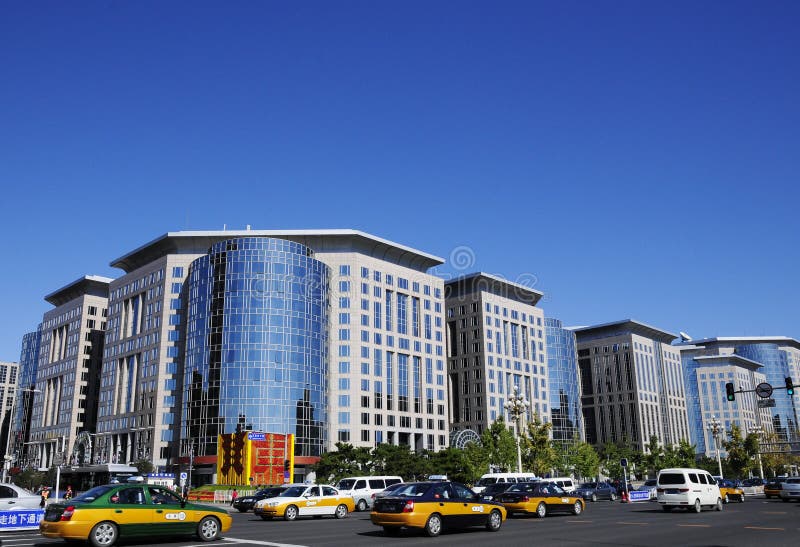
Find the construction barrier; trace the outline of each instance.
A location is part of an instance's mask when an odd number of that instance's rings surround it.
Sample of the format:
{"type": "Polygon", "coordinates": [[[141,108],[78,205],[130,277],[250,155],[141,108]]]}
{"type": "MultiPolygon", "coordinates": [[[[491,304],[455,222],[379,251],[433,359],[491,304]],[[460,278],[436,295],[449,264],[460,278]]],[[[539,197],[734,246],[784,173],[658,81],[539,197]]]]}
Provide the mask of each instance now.
{"type": "Polygon", "coordinates": [[[43,519],[44,513],[44,509],[13,509],[15,510],[0,511],[0,532],[9,531],[32,530],[38,530],[39,524],[43,519]]]}

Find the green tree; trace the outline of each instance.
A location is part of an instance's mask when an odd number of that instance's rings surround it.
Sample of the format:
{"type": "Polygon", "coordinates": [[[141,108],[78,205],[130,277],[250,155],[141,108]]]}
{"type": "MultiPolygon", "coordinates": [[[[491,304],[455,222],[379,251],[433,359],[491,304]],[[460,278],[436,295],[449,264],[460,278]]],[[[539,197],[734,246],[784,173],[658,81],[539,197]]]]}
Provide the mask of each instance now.
{"type": "Polygon", "coordinates": [[[372,457],[375,474],[398,475],[402,477],[407,481],[420,479],[429,474],[430,469],[428,460],[413,452],[406,446],[399,446],[386,443],[381,443],[372,450],[372,457]]]}
{"type": "Polygon", "coordinates": [[[37,471],[34,467],[30,467],[13,476],[13,481],[16,485],[27,489],[33,492],[40,486],[44,484],[45,473],[37,471]]]}
{"type": "Polygon", "coordinates": [[[552,423],[543,423],[539,418],[538,414],[534,413],[533,420],[529,422],[520,439],[522,456],[523,468],[534,473],[539,476],[547,474],[558,462],[558,453],[554,447],[550,437],[550,432],[552,428],[552,423]]]}
{"type": "Polygon", "coordinates": [[[337,442],[335,451],[326,452],[321,456],[320,460],[310,468],[316,473],[318,483],[336,483],[340,479],[348,476],[369,474],[371,456],[368,448],[361,447],[357,448],[348,443],[337,442]]]}
{"type": "Polygon", "coordinates": [[[643,463],[647,471],[648,476],[654,476],[661,469],[665,467],[664,462],[666,458],[666,454],[669,453],[669,449],[660,446],[658,437],[652,434],[646,447],[648,451],[643,458],[643,463]]]}
{"type": "Polygon", "coordinates": [[[596,450],[591,444],[584,442],[579,442],[575,444],[574,453],[570,460],[571,465],[577,477],[584,478],[597,477],[600,465],[600,458],[596,450]]]}
{"type": "Polygon", "coordinates": [[[485,430],[481,436],[481,440],[487,454],[490,465],[500,469],[510,470],[515,468],[516,458],[516,442],[513,434],[509,429],[504,419],[500,417],[485,430]]]}
{"type": "Polygon", "coordinates": [[[149,460],[142,459],[138,461],[133,465],[137,468],[139,475],[144,475],[152,473],[155,469],[153,465],[149,460]]]}
{"type": "Polygon", "coordinates": [[[737,425],[732,425],[728,435],[728,439],[722,443],[727,453],[726,464],[733,476],[738,477],[745,476],[749,470],[754,466],[753,455],[756,450],[753,441],[747,442],[742,436],[740,427],[737,425]]]}
{"type": "Polygon", "coordinates": [[[459,482],[467,484],[471,483],[474,476],[465,451],[453,447],[449,447],[445,449],[431,454],[429,458],[431,469],[437,474],[444,474],[450,479],[459,482]]]}
{"type": "Polygon", "coordinates": [[[605,474],[612,478],[619,478],[623,476],[623,470],[621,464],[623,458],[630,461],[635,461],[633,450],[623,442],[618,443],[606,443],[601,450],[601,467],[605,474]]]}
{"type": "Polygon", "coordinates": [[[661,468],[688,467],[695,467],[696,459],[696,453],[695,446],[690,444],[687,440],[682,440],[676,445],[672,445],[664,450],[664,456],[661,468]]]}
{"type": "Polygon", "coordinates": [[[490,459],[488,451],[480,442],[471,442],[466,444],[463,451],[468,469],[470,478],[466,484],[473,484],[480,476],[489,471],[490,465],[490,459]]]}

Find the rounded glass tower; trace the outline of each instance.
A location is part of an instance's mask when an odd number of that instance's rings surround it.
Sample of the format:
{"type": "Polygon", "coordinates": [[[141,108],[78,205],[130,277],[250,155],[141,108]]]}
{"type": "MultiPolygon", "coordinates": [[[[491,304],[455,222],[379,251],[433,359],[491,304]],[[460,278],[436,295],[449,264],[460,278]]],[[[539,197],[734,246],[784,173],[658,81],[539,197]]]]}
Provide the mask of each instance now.
{"type": "Polygon", "coordinates": [[[217,454],[217,435],[251,430],[295,435],[295,454],[299,456],[319,456],[325,444],[325,391],[327,376],[328,266],[314,258],[311,249],[295,242],[265,237],[242,237],[215,243],[207,254],[192,263],[187,281],[187,305],[182,437],[182,451],[197,456],[217,454]]]}

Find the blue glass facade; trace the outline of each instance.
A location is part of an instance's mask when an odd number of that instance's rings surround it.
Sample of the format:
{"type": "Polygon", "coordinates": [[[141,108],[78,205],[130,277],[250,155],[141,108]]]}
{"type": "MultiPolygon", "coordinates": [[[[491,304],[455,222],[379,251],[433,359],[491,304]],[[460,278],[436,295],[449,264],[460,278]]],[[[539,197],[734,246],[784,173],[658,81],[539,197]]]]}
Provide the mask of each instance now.
{"type": "Polygon", "coordinates": [[[564,329],[560,320],[551,318],[545,318],[545,329],[547,349],[549,388],[549,401],[551,417],[553,439],[567,443],[575,439],[584,440],[580,397],[580,391],[575,332],[564,329]]]}
{"type": "MultiPolygon", "coordinates": [[[[765,374],[767,383],[777,387],[785,386],[785,378],[791,376],[787,353],[779,348],[777,344],[763,343],[765,344],[754,344],[740,345],[736,347],[736,353],[745,358],[761,363],[764,368],[760,371],[765,374]]],[[[798,422],[797,411],[793,397],[789,397],[785,391],[775,391],[772,397],[777,405],[771,409],[773,431],[782,439],[792,441],[800,440],[798,436],[798,422]]]]}
{"type": "Polygon", "coordinates": [[[28,333],[23,336],[18,372],[17,397],[14,420],[12,425],[13,431],[12,443],[9,447],[9,453],[17,453],[18,461],[27,461],[27,443],[30,439],[30,424],[34,398],[36,394],[31,390],[35,388],[40,349],[41,331],[41,323],[36,331],[28,333]]]}
{"type": "MultiPolygon", "coordinates": [[[[702,453],[706,444],[706,432],[703,427],[703,420],[700,412],[701,406],[697,375],[697,370],[701,366],[695,359],[698,355],[719,355],[719,346],[724,345],[727,353],[732,349],[735,355],[760,363],[764,367],[758,371],[766,375],[766,381],[776,387],[783,387],[784,378],[791,375],[787,353],[774,343],[759,343],[741,344],[733,342],[722,343],[712,340],[709,344],[702,341],[688,343],[699,345],[698,349],[685,349],[681,352],[691,440],[696,445],[698,453],[702,453]]],[[[784,391],[775,391],[773,398],[776,406],[770,409],[772,416],[772,428],[783,440],[799,441],[797,429],[797,410],[793,398],[788,397],[784,391]]],[[[724,400],[725,395],[721,390],[718,396],[724,400]]]]}
{"type": "Polygon", "coordinates": [[[198,456],[216,454],[217,434],[248,430],[296,434],[295,454],[299,456],[319,456],[325,446],[326,388],[328,381],[327,333],[329,310],[329,272],[327,266],[314,258],[310,249],[298,243],[267,237],[242,237],[215,243],[207,255],[192,262],[186,285],[187,308],[183,414],[181,441],[185,448],[191,442],[198,456]]]}

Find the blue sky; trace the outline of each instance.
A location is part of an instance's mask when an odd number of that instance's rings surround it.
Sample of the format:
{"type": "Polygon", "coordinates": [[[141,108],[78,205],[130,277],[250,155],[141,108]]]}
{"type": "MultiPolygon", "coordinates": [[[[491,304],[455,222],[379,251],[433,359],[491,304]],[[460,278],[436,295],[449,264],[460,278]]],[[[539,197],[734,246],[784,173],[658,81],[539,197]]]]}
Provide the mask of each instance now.
{"type": "Polygon", "coordinates": [[[678,1],[448,2],[388,1],[301,2],[4,2],[0,8],[0,172],[5,253],[0,272],[0,360],[18,360],[21,336],[34,328],[49,307],[42,296],[85,274],[120,275],[108,262],[167,231],[232,228],[356,228],[447,258],[457,247],[468,246],[477,268],[513,279],[535,279],[547,314],[571,324],[591,324],[632,317],[674,332],[684,330],[696,337],[774,334],[799,337],[797,280],[800,227],[797,198],[800,139],[799,4],[795,2],[678,1]]]}

